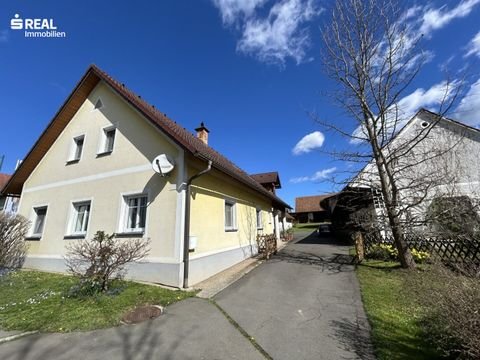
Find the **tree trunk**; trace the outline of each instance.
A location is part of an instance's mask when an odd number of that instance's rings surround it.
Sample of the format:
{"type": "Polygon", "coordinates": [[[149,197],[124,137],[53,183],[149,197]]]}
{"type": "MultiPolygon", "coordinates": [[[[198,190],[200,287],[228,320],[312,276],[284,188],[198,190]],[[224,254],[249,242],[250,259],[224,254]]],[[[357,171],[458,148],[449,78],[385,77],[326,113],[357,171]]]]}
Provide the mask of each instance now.
{"type": "Polygon", "coordinates": [[[408,269],[416,269],[416,264],[409,249],[405,239],[404,233],[401,228],[401,226],[397,217],[396,214],[392,214],[392,211],[387,208],[387,212],[392,233],[394,239],[395,245],[397,249],[400,262],[402,267],[408,269]]]}
{"type": "Polygon", "coordinates": [[[361,232],[357,231],[358,232],[355,232],[353,237],[354,237],[355,248],[357,260],[358,263],[361,263],[364,259],[364,245],[363,236],[361,232]]]}

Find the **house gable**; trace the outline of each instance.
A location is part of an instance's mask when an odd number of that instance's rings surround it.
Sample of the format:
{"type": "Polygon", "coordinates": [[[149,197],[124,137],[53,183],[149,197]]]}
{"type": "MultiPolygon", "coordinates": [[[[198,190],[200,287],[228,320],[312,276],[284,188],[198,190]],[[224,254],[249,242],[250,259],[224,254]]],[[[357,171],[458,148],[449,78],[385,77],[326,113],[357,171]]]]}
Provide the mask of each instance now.
{"type": "Polygon", "coordinates": [[[158,131],[153,131],[148,122],[105,84],[102,80],[91,92],[75,114],[52,144],[39,163],[25,182],[23,190],[44,186],[52,186],[77,179],[95,179],[95,175],[112,174],[119,170],[125,169],[149,170],[151,162],[158,154],[165,153],[175,159],[179,152],[178,146],[174,145],[170,139],[158,131]],[[81,158],[78,162],[69,162],[74,144],[74,138],[83,137],[83,146],[81,158]],[[115,130],[112,152],[104,152],[104,132],[109,129],[115,130]],[[101,108],[94,109],[99,100],[104,104],[101,108]]]}
{"type": "MultiPolygon", "coordinates": [[[[424,109],[420,109],[417,113],[398,133],[385,147],[386,154],[391,149],[398,149],[405,145],[423,131],[428,136],[418,144],[418,148],[428,152],[428,147],[440,146],[444,145],[448,148],[448,143],[463,140],[463,147],[461,151],[464,161],[468,161],[474,164],[478,167],[478,160],[475,156],[471,158],[471,155],[477,153],[480,146],[480,130],[469,126],[457,121],[443,117],[439,117],[439,115],[424,109]],[[434,124],[433,128],[429,129],[427,128],[434,124]]],[[[364,187],[369,186],[373,182],[378,182],[378,179],[373,175],[377,173],[373,158],[355,177],[347,186],[358,187],[364,187]]]]}

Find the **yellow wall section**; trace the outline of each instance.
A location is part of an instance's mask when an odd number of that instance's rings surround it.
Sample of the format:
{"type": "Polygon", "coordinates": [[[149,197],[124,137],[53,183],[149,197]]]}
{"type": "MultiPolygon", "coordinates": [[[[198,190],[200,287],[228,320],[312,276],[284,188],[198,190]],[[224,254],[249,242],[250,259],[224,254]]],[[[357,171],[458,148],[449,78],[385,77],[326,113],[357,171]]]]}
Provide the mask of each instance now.
{"type": "MultiPolygon", "coordinates": [[[[206,252],[250,245],[256,245],[256,237],[258,233],[269,234],[273,233],[273,223],[271,213],[271,204],[266,200],[246,190],[245,186],[226,177],[213,170],[213,174],[209,173],[197,179],[192,186],[191,225],[190,235],[197,237],[198,244],[193,256],[206,252]],[[235,200],[236,204],[237,231],[225,231],[224,210],[225,199],[235,200]],[[257,230],[256,213],[257,207],[262,209],[263,230],[257,230]]],[[[189,169],[189,175],[199,171],[189,169]]]]}
{"type": "Polygon", "coordinates": [[[87,237],[91,238],[96,230],[104,230],[111,233],[118,229],[122,193],[144,191],[149,193],[149,206],[147,212],[146,236],[151,239],[151,248],[150,257],[173,257],[175,252],[174,246],[177,199],[177,182],[178,166],[168,178],[162,178],[151,170],[149,165],[157,154],[166,153],[176,159],[180,151],[169,141],[149,124],[125,102],[108,88],[105,84],[100,83],[92,92],[25,183],[20,206],[19,213],[33,220],[33,206],[48,204],[47,216],[42,239],[38,241],[30,241],[30,255],[63,255],[66,243],[73,240],[64,240],[64,235],[68,232],[67,224],[71,211],[71,200],[92,199],[91,213],[87,237]],[[117,128],[114,149],[111,155],[97,157],[101,136],[102,128],[113,125],[117,128]],[[81,159],[78,163],[66,165],[74,137],[80,135],[86,135],[81,159]],[[81,179],[121,171],[136,168],[135,172],[87,181],[81,179]],[[94,106],[100,96],[105,108],[94,111],[94,106]]]}

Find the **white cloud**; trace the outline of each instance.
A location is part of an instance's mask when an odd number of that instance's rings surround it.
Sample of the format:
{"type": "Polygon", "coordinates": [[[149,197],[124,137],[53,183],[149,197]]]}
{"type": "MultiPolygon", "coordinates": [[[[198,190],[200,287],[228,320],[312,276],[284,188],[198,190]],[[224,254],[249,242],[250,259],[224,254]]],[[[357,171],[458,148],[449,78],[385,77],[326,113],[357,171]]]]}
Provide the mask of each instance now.
{"type": "Polygon", "coordinates": [[[294,183],[311,182],[319,182],[328,179],[332,173],[336,172],[336,167],[326,169],[315,172],[316,173],[311,176],[307,176],[294,178],[290,179],[290,182],[294,183]]]}
{"type": "Polygon", "coordinates": [[[242,37],[237,45],[237,50],[241,52],[255,56],[262,62],[284,64],[287,57],[295,60],[297,64],[301,63],[305,58],[306,50],[310,44],[310,38],[307,30],[301,26],[318,14],[319,10],[315,8],[313,0],[304,1],[302,0],[285,0],[274,5],[266,18],[251,18],[246,21],[242,37]]]}
{"type": "Polygon", "coordinates": [[[459,84],[456,80],[450,83],[443,81],[426,90],[422,88],[418,88],[412,93],[401,99],[398,103],[399,110],[402,117],[408,120],[421,108],[429,108],[433,111],[438,111],[441,104],[448,101],[454,93],[454,91],[459,84]]]}
{"type": "Polygon", "coordinates": [[[325,138],[323,134],[319,130],[309,134],[303,137],[295,146],[291,152],[295,155],[299,155],[304,153],[308,153],[317,148],[319,148],[323,145],[325,138]]]}
{"type": "Polygon", "coordinates": [[[473,55],[480,57],[480,32],[478,32],[472,39],[467,46],[467,51],[465,55],[465,57],[473,55]]]}
{"type": "Polygon", "coordinates": [[[449,9],[444,5],[438,8],[425,7],[422,18],[421,26],[419,31],[426,36],[430,36],[431,32],[435,30],[442,28],[450,23],[454,19],[468,16],[476,5],[480,4],[480,0],[462,0],[456,7],[449,9]]]}
{"type": "Polygon", "coordinates": [[[453,113],[452,117],[464,123],[472,126],[479,127],[480,125],[480,78],[474,83],[472,84],[467,92],[460,102],[458,106],[453,113]]]}
{"type": "MultiPolygon", "coordinates": [[[[418,88],[413,92],[399,100],[397,104],[397,108],[393,108],[388,111],[392,114],[390,122],[391,122],[392,131],[398,131],[414,116],[416,112],[422,108],[426,108],[435,112],[439,112],[442,102],[447,105],[452,98],[460,83],[459,81],[455,80],[449,83],[445,81],[435,84],[428,89],[418,88]]],[[[349,139],[351,144],[358,144],[363,142],[367,139],[366,130],[362,126],[358,126],[351,135],[357,137],[349,139]]]]}
{"type": "Polygon", "coordinates": [[[213,0],[214,5],[218,8],[222,17],[223,23],[227,25],[231,25],[236,22],[243,17],[249,18],[248,17],[252,16],[256,9],[257,8],[263,6],[267,0],[213,0]]]}
{"type": "Polygon", "coordinates": [[[287,58],[291,58],[298,64],[306,60],[306,51],[310,44],[310,36],[305,24],[321,13],[322,9],[316,5],[317,0],[282,0],[271,7],[266,15],[260,14],[259,10],[268,0],[213,0],[214,4],[220,11],[224,24],[228,25],[241,24],[242,34],[237,44],[237,51],[254,57],[263,62],[284,65],[287,58]]]}

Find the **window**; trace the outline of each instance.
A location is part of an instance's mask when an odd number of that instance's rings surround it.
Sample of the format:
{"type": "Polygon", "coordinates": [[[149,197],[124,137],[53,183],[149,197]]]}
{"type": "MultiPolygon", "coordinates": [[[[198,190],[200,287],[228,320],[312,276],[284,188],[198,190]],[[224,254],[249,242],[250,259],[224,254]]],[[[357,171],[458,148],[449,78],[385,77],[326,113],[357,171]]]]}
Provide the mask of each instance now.
{"type": "Polygon", "coordinates": [[[105,136],[105,152],[112,152],[113,150],[115,135],[115,130],[114,128],[112,129],[106,129],[104,130],[105,136]]]}
{"type": "Polygon", "coordinates": [[[236,206],[235,202],[225,200],[225,230],[236,230],[236,206]]]}
{"type": "Polygon", "coordinates": [[[124,217],[124,221],[123,232],[144,232],[145,228],[146,221],[147,199],[147,195],[141,194],[142,195],[126,196],[124,198],[125,210],[124,217]]]}
{"type": "Polygon", "coordinates": [[[76,137],[73,140],[73,149],[72,149],[70,158],[69,162],[78,162],[80,159],[82,154],[84,142],[84,135],[76,137]]]}
{"type": "Polygon", "coordinates": [[[256,209],[256,215],[257,229],[263,229],[262,212],[262,210],[260,209],[256,209]]]}
{"type": "Polygon", "coordinates": [[[33,236],[37,237],[41,237],[44,227],[46,216],[47,211],[47,207],[45,205],[44,207],[40,207],[34,208],[35,217],[33,230],[32,235],[33,236]]]}
{"type": "Polygon", "coordinates": [[[112,152],[114,147],[115,137],[116,133],[116,129],[113,127],[107,127],[109,128],[104,128],[102,132],[102,139],[100,145],[99,151],[98,155],[108,154],[112,152]]]}
{"type": "Polygon", "coordinates": [[[71,234],[86,234],[88,226],[90,211],[91,202],[89,201],[87,202],[83,202],[73,203],[73,214],[71,228],[70,230],[71,234]]]}

